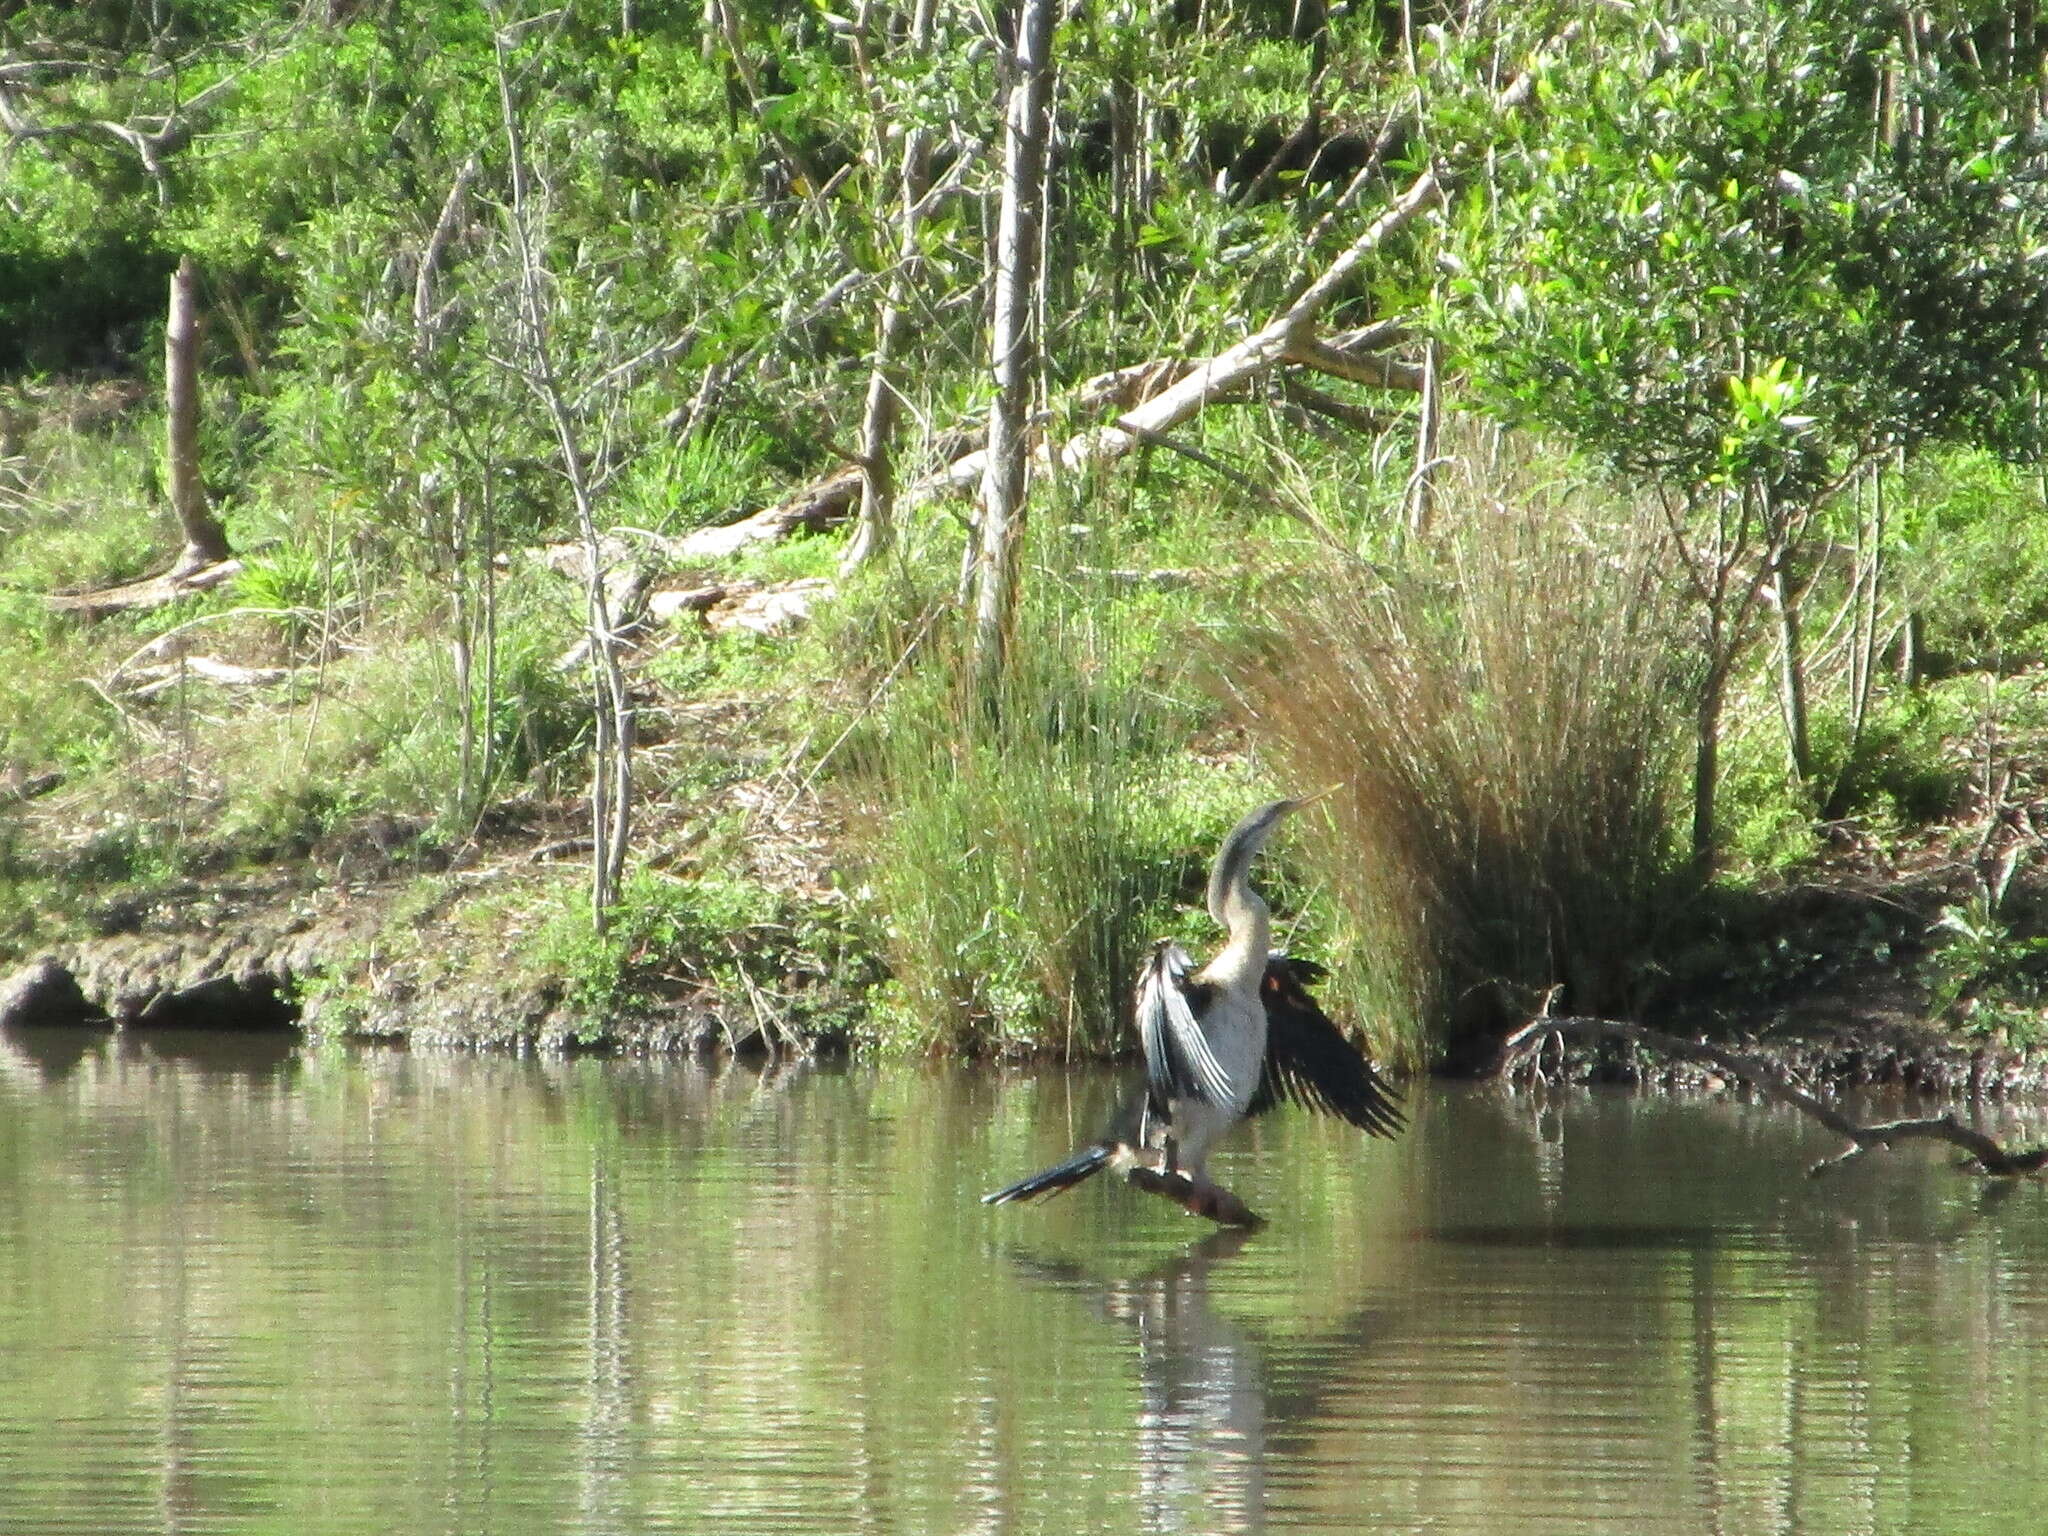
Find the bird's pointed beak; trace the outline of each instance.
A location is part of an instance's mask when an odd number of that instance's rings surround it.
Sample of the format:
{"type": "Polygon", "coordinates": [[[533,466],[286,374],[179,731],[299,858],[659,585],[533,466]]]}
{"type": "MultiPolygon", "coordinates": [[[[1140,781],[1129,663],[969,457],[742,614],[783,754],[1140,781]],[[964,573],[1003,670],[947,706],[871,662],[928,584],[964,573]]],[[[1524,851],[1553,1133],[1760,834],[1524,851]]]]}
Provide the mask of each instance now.
{"type": "Polygon", "coordinates": [[[1329,786],[1303,797],[1295,799],[1290,803],[1290,811],[1297,811],[1329,796],[1346,786],[1341,782],[1329,786]]]}

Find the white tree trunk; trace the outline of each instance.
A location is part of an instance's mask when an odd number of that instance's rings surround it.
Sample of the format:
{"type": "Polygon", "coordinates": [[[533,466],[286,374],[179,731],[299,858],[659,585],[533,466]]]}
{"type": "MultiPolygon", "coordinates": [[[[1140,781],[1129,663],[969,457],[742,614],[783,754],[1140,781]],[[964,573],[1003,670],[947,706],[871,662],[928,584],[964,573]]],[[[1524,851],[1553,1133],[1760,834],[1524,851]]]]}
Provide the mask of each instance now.
{"type": "Polygon", "coordinates": [[[618,636],[605,587],[607,568],[591,478],[580,445],[579,421],[564,389],[551,336],[549,286],[544,243],[535,229],[523,130],[516,102],[505,34],[500,24],[495,36],[497,81],[509,163],[511,200],[509,226],[518,260],[519,360],[525,379],[539,398],[551,424],[585,554],[586,616],[595,736],[591,788],[593,925],[600,937],[606,932],[609,910],[619,893],[630,835],[636,724],[620,660],[618,636]]]}
{"type": "Polygon", "coordinates": [[[1037,341],[1032,323],[1048,112],[1054,0],[1019,0],[1015,26],[1016,41],[1006,121],[1003,192],[995,255],[995,305],[992,356],[996,393],[992,404],[976,556],[976,668],[985,679],[1001,667],[1016,596],[1015,588],[1028,476],[1027,432],[1037,341]]]}
{"type": "MultiPolygon", "coordinates": [[[[859,521],[854,537],[842,561],[842,570],[850,572],[887,547],[893,535],[896,480],[892,459],[894,434],[900,414],[900,356],[910,331],[910,296],[920,264],[918,235],[924,213],[934,134],[919,126],[906,135],[898,181],[902,204],[895,261],[877,324],[876,346],[863,417],[861,452],[863,479],[859,521]]],[[[910,47],[919,57],[929,47],[935,0],[920,0],[914,15],[910,47]]]]}

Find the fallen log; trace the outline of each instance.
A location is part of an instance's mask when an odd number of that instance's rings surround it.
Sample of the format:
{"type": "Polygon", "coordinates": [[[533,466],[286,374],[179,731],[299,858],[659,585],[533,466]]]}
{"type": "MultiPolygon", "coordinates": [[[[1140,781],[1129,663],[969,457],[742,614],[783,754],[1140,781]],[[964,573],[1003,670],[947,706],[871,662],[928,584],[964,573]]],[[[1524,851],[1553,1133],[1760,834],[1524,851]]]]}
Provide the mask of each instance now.
{"type": "Polygon", "coordinates": [[[744,629],[765,635],[783,634],[806,623],[817,600],[830,595],[833,584],[826,578],[802,578],[773,584],[747,579],[683,589],[669,589],[652,592],[647,601],[647,616],[657,623],[670,624],[685,614],[697,616],[713,631],[744,629]]]}
{"type": "Polygon", "coordinates": [[[281,667],[249,667],[202,655],[182,655],[178,659],[126,671],[119,682],[133,699],[146,699],[174,689],[190,678],[225,687],[273,687],[290,681],[297,675],[294,669],[281,667]]]}
{"type": "Polygon", "coordinates": [[[676,541],[673,553],[683,560],[714,560],[728,558],[755,543],[778,541],[800,531],[816,531],[845,520],[858,506],[862,483],[861,466],[849,465],[772,506],[731,524],[697,530],[676,541]]]}
{"type": "Polygon", "coordinates": [[[1100,465],[1124,456],[1144,442],[1145,432],[1165,432],[1194,415],[1216,395],[1245,385],[1291,356],[1313,367],[1341,357],[1349,367],[1351,355],[1316,342],[1311,329],[1322,311],[1365,258],[1439,196],[1440,188],[1434,172],[1425,172],[1296,298],[1267,324],[1229,349],[1203,361],[1184,377],[1104,427],[1078,434],[1059,449],[1058,462],[1070,471],[1100,465]]]}
{"type": "MultiPolygon", "coordinates": [[[[1202,359],[1155,359],[1095,375],[1078,386],[1066,403],[1066,414],[1088,414],[1107,408],[1120,409],[1115,422],[1083,430],[1055,448],[1041,441],[1032,458],[1040,469],[1056,462],[1069,469],[1109,463],[1138,447],[1158,444],[1163,434],[1222,399],[1241,397],[1247,385],[1280,366],[1291,365],[1347,381],[1406,392],[1420,391],[1425,370],[1383,353],[1407,334],[1399,322],[1387,321],[1318,339],[1312,325],[1360,262],[1440,194],[1434,173],[1425,173],[1287,307],[1254,334],[1221,353],[1202,359]]],[[[831,526],[850,517],[859,503],[862,470],[855,464],[835,472],[774,506],[731,524],[699,530],[678,542],[676,553],[686,559],[723,559],[755,543],[831,526]]],[[[912,483],[900,499],[907,510],[946,495],[970,493],[980,484],[987,460],[986,448],[978,447],[912,483]]]]}

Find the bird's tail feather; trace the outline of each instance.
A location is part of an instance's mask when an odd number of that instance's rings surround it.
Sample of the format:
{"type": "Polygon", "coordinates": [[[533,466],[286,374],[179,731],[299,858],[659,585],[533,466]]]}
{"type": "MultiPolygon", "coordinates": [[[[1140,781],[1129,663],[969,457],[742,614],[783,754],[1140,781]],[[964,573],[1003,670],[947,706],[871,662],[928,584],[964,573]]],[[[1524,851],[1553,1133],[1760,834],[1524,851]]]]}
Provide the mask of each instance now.
{"type": "Polygon", "coordinates": [[[1062,1163],[1036,1173],[1005,1188],[982,1197],[982,1203],[990,1205],[1030,1200],[1043,1195],[1060,1193],[1083,1182],[1109,1164],[1116,1150],[1114,1142],[1103,1142],[1083,1149],[1062,1163]]]}

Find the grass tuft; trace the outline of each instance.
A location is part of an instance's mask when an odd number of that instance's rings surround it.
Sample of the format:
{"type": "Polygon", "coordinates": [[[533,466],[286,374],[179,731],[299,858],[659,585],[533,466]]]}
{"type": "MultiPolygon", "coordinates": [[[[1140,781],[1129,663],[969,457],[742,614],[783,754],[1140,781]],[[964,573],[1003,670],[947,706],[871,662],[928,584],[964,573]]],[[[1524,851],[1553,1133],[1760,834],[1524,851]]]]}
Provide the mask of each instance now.
{"type": "Polygon", "coordinates": [[[1172,899],[1188,887],[1209,829],[1188,824],[1200,801],[1180,793],[1191,710],[1155,611],[1142,615],[1083,556],[1071,568],[1034,570],[1014,647],[993,697],[977,692],[958,620],[952,614],[921,629],[879,627],[921,647],[880,708],[848,747],[867,894],[893,978],[871,1032],[880,1043],[898,1049],[989,1054],[1101,1055],[1125,1049],[1130,975],[1146,939],[1172,924],[1172,899]]]}
{"type": "Polygon", "coordinates": [[[1338,985],[1355,988],[1383,1022],[1379,1048],[1391,1055],[1469,1063],[1557,986],[1560,1009],[1622,1010],[1652,949],[1652,925],[1673,870],[1671,788],[1679,777],[1691,660],[1678,640],[1685,632],[1659,568],[1660,537],[1646,519],[1565,491],[1512,483],[1496,486],[1469,472],[1444,485],[1432,544],[1414,550],[1399,572],[1333,564],[1275,586],[1274,620],[1235,678],[1263,750],[1291,785],[1342,784],[1327,810],[1335,836],[1307,843],[1310,867],[1327,879],[1357,931],[1340,947],[1338,985]]]}

